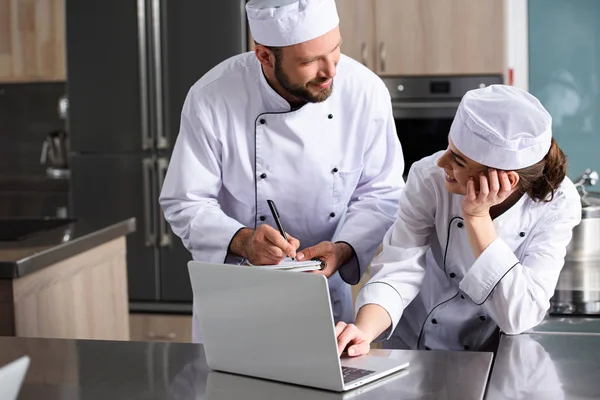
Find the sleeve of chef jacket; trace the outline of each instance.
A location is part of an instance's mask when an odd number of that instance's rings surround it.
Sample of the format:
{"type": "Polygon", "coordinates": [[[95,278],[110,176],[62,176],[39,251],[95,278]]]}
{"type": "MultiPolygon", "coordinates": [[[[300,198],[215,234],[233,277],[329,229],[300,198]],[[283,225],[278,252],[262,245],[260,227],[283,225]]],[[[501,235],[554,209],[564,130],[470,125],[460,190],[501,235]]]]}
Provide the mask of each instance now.
{"type": "Polygon", "coordinates": [[[563,196],[554,199],[549,209],[531,231],[526,251],[521,260],[516,257],[508,245],[500,238],[491,243],[477,259],[460,282],[459,288],[477,304],[481,305],[502,331],[508,334],[518,334],[539,324],[543,319],[549,307],[549,301],[553,294],[563,265],[567,246],[572,238],[572,229],[581,221],[581,206],[579,196],[563,196]]]}
{"type": "Polygon", "coordinates": [[[196,100],[194,92],[190,92],[185,101],[182,112],[180,130],[169,165],[159,200],[167,220],[170,224],[174,233],[180,237],[185,247],[193,253],[195,258],[212,262],[224,262],[231,239],[243,225],[225,214],[221,209],[217,197],[222,184],[221,177],[221,163],[222,147],[210,126],[210,121],[202,109],[201,103],[196,100]]]}
{"type": "Polygon", "coordinates": [[[382,83],[376,87],[370,112],[373,117],[369,125],[371,131],[364,133],[370,135],[371,139],[364,155],[364,167],[361,177],[349,203],[347,212],[332,241],[348,243],[354,249],[354,257],[339,270],[341,278],[349,284],[357,284],[374,256],[385,233],[393,223],[398,209],[398,203],[404,183],[403,177],[404,163],[401,146],[397,134],[393,117],[389,92],[382,83]]]}
{"type": "Polygon", "coordinates": [[[384,237],[382,251],[375,259],[371,265],[372,277],[360,291],[357,297],[355,309],[359,311],[361,307],[367,304],[376,304],[384,308],[389,315],[392,322],[391,327],[381,335],[388,338],[394,330],[404,310],[419,292],[425,273],[425,255],[430,246],[429,237],[433,229],[436,204],[436,186],[427,175],[427,170],[421,171],[418,161],[411,169],[406,186],[401,196],[397,219],[384,237]]]}

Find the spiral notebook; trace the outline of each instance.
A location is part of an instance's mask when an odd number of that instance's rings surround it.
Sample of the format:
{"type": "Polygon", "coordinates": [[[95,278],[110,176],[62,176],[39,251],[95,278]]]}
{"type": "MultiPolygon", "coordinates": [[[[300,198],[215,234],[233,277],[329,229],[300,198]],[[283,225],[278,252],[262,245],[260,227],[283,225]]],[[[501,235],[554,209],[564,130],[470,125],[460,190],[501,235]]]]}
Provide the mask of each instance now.
{"type": "Polygon", "coordinates": [[[272,270],[284,270],[300,272],[312,271],[316,271],[325,269],[326,265],[325,261],[317,258],[315,259],[304,261],[293,260],[287,256],[283,261],[276,265],[255,265],[251,264],[246,260],[246,264],[254,268],[272,270]]]}

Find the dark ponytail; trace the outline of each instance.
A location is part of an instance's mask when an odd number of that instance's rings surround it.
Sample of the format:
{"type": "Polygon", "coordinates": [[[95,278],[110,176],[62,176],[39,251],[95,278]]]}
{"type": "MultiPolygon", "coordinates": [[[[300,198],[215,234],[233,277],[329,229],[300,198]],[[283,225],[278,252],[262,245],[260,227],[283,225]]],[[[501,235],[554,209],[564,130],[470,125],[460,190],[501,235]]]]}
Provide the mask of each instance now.
{"type": "Polygon", "coordinates": [[[520,178],[519,183],[522,193],[526,193],[535,201],[540,201],[549,202],[553,200],[555,192],[566,176],[566,157],[552,137],[550,148],[544,159],[534,165],[516,171],[520,178]]]}

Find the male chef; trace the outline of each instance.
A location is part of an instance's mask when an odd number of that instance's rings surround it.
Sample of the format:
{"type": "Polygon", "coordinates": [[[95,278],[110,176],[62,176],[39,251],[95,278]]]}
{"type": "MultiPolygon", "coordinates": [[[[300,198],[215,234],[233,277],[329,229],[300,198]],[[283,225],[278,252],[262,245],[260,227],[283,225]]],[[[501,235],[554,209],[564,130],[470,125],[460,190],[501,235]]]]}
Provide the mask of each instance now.
{"type": "MultiPolygon", "coordinates": [[[[245,5],[250,29],[257,44],[254,52],[237,55],[217,65],[192,86],[183,105],[180,130],[160,197],[160,203],[166,218],[195,260],[218,263],[277,264],[287,256],[306,261],[316,257],[325,261],[332,306],[335,321],[353,321],[353,306],[349,284],[356,284],[369,264],[384,235],[395,219],[402,187],[404,163],[392,113],[390,95],[382,81],[363,65],[341,54],[339,20],[334,0],[252,0],[245,5]],[[287,235],[287,241],[277,227],[266,200],[274,200],[287,235]]],[[[193,341],[202,342],[198,320],[194,317],[193,341]]]]}

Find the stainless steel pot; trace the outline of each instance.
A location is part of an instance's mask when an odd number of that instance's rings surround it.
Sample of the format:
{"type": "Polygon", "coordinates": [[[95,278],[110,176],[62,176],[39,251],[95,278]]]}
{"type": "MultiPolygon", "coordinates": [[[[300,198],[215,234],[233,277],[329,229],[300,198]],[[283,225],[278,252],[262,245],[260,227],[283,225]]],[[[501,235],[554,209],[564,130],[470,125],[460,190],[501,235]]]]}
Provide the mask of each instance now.
{"type": "Polygon", "coordinates": [[[598,179],[598,174],[587,169],[583,176],[575,182],[581,195],[582,207],[582,222],[573,229],[573,237],[567,249],[564,266],[559,278],[554,296],[551,300],[550,312],[556,314],[600,314],[600,193],[587,191],[586,186],[594,185],[598,179]]]}

